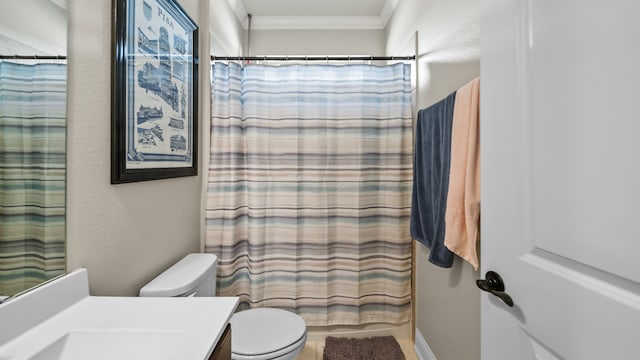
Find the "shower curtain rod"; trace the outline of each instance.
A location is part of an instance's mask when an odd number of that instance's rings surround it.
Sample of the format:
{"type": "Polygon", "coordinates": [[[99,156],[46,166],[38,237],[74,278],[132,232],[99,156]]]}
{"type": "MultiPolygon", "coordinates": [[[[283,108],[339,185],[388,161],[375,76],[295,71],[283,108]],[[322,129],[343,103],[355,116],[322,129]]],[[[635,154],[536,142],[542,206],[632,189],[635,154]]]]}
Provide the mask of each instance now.
{"type": "Polygon", "coordinates": [[[67,57],[63,55],[0,55],[0,60],[8,59],[19,60],[66,60],[67,57]]]}
{"type": "Polygon", "coordinates": [[[406,60],[415,60],[416,56],[211,56],[211,60],[234,61],[353,61],[383,61],[406,60]]]}

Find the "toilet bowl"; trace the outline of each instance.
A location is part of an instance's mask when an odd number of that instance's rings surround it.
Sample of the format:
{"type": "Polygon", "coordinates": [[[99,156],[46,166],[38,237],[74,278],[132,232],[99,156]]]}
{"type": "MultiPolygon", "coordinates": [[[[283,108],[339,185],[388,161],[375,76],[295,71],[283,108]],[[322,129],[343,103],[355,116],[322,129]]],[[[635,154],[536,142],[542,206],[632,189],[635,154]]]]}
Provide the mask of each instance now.
{"type": "MultiPolygon", "coordinates": [[[[233,315],[230,321],[232,332],[231,342],[232,360],[295,360],[304,347],[307,337],[306,325],[303,319],[296,314],[285,310],[272,308],[257,308],[239,312],[233,315]]],[[[215,296],[217,257],[213,254],[199,253],[190,254],[146,284],[140,291],[140,296],[161,297],[202,296],[215,296]]]]}

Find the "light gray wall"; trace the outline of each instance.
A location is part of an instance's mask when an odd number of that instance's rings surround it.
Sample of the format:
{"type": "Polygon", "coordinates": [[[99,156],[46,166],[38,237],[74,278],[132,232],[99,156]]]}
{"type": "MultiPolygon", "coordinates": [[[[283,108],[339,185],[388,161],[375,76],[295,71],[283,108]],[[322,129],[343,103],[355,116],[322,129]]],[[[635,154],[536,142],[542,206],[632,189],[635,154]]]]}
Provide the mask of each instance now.
{"type": "Polygon", "coordinates": [[[221,56],[242,56],[246,37],[246,32],[242,27],[227,0],[210,0],[210,6],[209,10],[210,16],[210,26],[209,28],[211,33],[210,42],[211,45],[210,54],[221,56]]]}
{"type": "MultiPolygon", "coordinates": [[[[136,295],[141,286],[188,253],[200,251],[202,160],[200,156],[199,176],[116,185],[110,185],[110,132],[112,0],[69,0],[68,88],[67,209],[67,271],[82,267],[88,268],[91,293],[95,295],[136,295]]],[[[180,0],[181,4],[202,29],[207,29],[209,20],[209,4],[207,0],[180,0]]],[[[200,123],[210,115],[209,66],[200,66],[200,84],[199,115],[200,123]]],[[[200,56],[209,57],[209,31],[200,31],[200,56]]],[[[200,154],[204,144],[200,141],[200,154]]]]}
{"type": "Polygon", "coordinates": [[[384,53],[384,30],[300,30],[252,30],[251,39],[251,45],[252,55],[379,55],[384,53]]]}
{"type": "Polygon", "coordinates": [[[0,0],[0,47],[3,55],[66,55],[67,39],[67,13],[49,0],[0,0]]]}
{"type": "MultiPolygon", "coordinates": [[[[0,54],[5,55],[51,55],[53,54],[48,54],[39,49],[30,46],[24,43],[15,40],[6,36],[0,35],[0,54]]],[[[66,55],[66,48],[65,53],[66,55]]]]}
{"type": "MultiPolygon", "coordinates": [[[[480,74],[479,19],[479,0],[400,0],[392,17],[386,28],[386,51],[388,55],[402,54],[414,47],[414,32],[418,31],[419,58],[414,69],[418,71],[417,88],[417,108],[424,108],[438,101],[480,74]]],[[[416,327],[422,335],[438,360],[469,360],[480,359],[480,294],[474,283],[479,275],[468,263],[457,259],[451,269],[442,269],[428,262],[429,249],[417,243],[416,260],[416,327]]]]}

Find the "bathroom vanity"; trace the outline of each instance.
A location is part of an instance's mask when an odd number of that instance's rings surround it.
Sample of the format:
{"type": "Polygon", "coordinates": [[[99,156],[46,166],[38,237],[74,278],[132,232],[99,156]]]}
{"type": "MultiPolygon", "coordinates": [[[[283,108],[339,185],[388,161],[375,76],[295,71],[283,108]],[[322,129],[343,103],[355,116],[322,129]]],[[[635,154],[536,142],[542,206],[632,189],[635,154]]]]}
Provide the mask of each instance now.
{"type": "Polygon", "coordinates": [[[108,297],[89,296],[87,271],[80,269],[6,302],[0,306],[0,360],[89,359],[137,359],[160,359],[231,360],[231,333],[229,321],[238,304],[238,299],[233,297],[160,298],[108,297]]]}
{"type": "Polygon", "coordinates": [[[231,360],[232,356],[231,347],[231,328],[229,324],[228,324],[225,329],[221,337],[211,355],[208,360],[231,360]]]}

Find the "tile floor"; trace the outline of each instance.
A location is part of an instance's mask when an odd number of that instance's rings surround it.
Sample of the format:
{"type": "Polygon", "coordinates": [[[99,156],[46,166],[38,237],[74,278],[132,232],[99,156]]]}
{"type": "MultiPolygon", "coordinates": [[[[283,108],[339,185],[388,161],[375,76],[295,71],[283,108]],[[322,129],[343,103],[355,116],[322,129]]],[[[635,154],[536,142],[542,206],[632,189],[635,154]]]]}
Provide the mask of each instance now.
{"type": "MultiPolygon", "coordinates": [[[[297,360],[323,360],[323,352],[324,342],[307,342],[304,349],[300,355],[297,360]]],[[[414,344],[409,340],[398,340],[399,345],[400,345],[407,360],[418,360],[414,350],[414,344]]]]}

